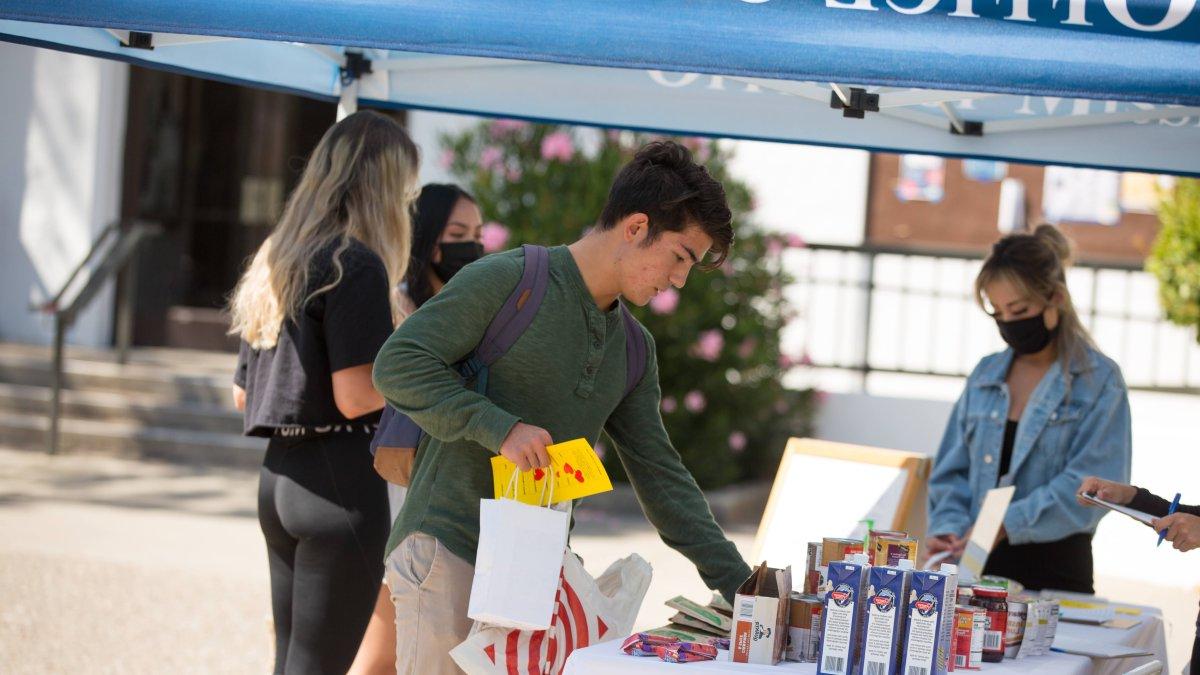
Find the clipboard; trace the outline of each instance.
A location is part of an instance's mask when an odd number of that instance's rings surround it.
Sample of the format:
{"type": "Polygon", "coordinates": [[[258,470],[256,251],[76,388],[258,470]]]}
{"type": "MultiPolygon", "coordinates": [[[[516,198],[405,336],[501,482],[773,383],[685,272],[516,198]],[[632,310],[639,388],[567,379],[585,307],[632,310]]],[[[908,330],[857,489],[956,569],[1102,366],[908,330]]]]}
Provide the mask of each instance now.
{"type": "Polygon", "coordinates": [[[1080,493],[1079,497],[1084,500],[1095,506],[1101,507],[1125,515],[1146,525],[1152,527],[1154,520],[1157,518],[1147,513],[1100,499],[1092,494],[1080,493]]]}

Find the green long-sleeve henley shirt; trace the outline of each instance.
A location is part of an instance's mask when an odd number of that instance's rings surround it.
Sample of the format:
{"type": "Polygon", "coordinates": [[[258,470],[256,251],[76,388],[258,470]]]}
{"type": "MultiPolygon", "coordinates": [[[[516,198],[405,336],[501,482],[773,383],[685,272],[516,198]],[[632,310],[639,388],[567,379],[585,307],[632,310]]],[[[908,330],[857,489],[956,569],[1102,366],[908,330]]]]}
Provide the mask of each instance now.
{"type": "Polygon", "coordinates": [[[729,599],[751,571],[715,521],[703,495],[672,445],[661,420],[658,372],[653,340],[647,331],[648,358],[644,377],[627,396],[625,335],[619,306],[604,311],[596,305],[567,246],[550,248],[549,287],[534,321],[509,351],[490,367],[487,397],[463,384],[452,366],[474,351],[491,321],[523,275],[524,252],[520,249],[492,255],[463,268],[438,294],[403,322],[381,349],[374,365],[374,384],[390,404],[411,417],[427,432],[420,444],[407,497],[387,543],[388,554],[408,535],[419,531],[434,536],[456,555],[473,564],[478,541],[479,499],[494,497],[490,460],[517,421],[546,428],[556,443],[582,437],[595,445],[602,427],[610,435],[644,512],[666,543],[692,561],[706,584],[729,599]]]}

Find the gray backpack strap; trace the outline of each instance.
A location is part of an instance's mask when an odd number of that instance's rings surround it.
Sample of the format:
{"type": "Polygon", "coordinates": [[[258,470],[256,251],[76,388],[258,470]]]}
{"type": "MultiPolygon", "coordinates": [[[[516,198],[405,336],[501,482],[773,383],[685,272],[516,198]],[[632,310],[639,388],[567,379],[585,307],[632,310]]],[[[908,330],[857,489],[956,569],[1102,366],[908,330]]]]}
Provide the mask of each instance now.
{"type": "Polygon", "coordinates": [[[620,305],[626,337],[627,377],[624,395],[629,395],[641,380],[645,373],[648,351],[646,337],[640,324],[633,316],[625,305],[620,305]]]}

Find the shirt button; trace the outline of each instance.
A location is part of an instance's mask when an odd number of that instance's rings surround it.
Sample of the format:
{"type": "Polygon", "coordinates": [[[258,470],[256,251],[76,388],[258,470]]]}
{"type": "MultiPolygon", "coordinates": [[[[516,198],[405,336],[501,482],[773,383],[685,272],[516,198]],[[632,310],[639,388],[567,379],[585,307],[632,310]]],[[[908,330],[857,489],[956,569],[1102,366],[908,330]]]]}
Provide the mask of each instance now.
{"type": "Polygon", "coordinates": [[[1055,412],[1051,414],[1050,419],[1052,420],[1056,420],[1057,418],[1057,413],[1055,412]]]}
{"type": "Polygon", "coordinates": [[[586,374],[590,375],[594,374],[595,370],[594,366],[589,365],[586,369],[586,374]]]}
{"type": "Polygon", "coordinates": [[[993,419],[997,419],[998,417],[999,416],[997,411],[992,411],[991,414],[991,418],[993,419]]]}
{"type": "Polygon", "coordinates": [[[602,344],[602,342],[599,338],[595,338],[593,343],[595,348],[600,348],[602,344]]]}
{"type": "Polygon", "coordinates": [[[985,464],[991,464],[993,461],[993,456],[989,454],[984,456],[984,460],[985,464]]]}

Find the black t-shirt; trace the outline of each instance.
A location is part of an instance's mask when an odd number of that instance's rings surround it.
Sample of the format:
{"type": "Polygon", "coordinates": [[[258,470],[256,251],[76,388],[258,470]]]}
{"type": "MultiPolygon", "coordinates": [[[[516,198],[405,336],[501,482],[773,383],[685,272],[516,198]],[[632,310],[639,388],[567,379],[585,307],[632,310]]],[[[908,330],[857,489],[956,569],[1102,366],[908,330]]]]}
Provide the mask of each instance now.
{"type": "MultiPolygon", "coordinates": [[[[264,350],[253,349],[242,340],[234,382],[246,391],[244,434],[254,436],[271,436],[277,429],[297,427],[311,428],[377,422],[381,414],[377,411],[351,421],[341,414],[334,403],[331,374],[345,368],[373,363],[377,353],[393,330],[386,269],[380,257],[360,242],[354,239],[340,255],[343,271],[340,283],[310,299],[295,318],[285,322],[275,347],[264,350]]],[[[332,257],[340,242],[335,242],[316,254],[311,264],[307,294],[330,283],[337,276],[332,257]]]]}

